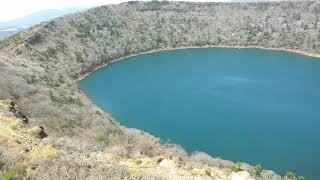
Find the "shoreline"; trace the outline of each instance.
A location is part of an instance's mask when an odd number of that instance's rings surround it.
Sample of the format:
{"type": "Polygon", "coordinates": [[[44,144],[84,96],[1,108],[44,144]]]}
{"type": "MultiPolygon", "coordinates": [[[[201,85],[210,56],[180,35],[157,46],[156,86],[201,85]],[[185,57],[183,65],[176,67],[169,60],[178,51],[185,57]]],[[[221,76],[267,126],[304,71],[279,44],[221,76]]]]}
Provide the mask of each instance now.
{"type": "Polygon", "coordinates": [[[320,58],[320,53],[303,51],[303,50],[294,49],[280,48],[272,48],[257,46],[223,46],[208,45],[204,46],[184,46],[173,48],[164,48],[156,49],[138,53],[128,55],[118,58],[114,59],[107,63],[103,63],[103,64],[96,67],[88,72],[81,75],[76,79],[75,80],[76,83],[86,78],[86,77],[100,69],[105,67],[112,63],[114,63],[132,57],[149,54],[157,52],[166,51],[170,51],[187,49],[191,49],[210,48],[219,48],[238,49],[251,49],[249,48],[255,49],[270,50],[274,51],[287,52],[294,53],[300,55],[316,58],[320,58]]]}

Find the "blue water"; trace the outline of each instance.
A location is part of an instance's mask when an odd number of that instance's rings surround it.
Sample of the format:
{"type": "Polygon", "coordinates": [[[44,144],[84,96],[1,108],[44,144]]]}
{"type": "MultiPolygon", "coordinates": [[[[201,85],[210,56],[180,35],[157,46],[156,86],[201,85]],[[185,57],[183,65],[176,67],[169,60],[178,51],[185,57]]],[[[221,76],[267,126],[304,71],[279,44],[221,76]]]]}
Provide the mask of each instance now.
{"type": "Polygon", "coordinates": [[[94,73],[80,83],[81,88],[89,95],[95,103],[109,112],[123,125],[144,130],[164,139],[169,139],[174,143],[180,144],[189,152],[200,150],[209,154],[234,161],[247,162],[253,164],[261,163],[264,168],[273,170],[283,175],[289,170],[293,171],[310,179],[320,179],[320,60],[291,53],[256,49],[239,49],[208,48],[204,49],[192,49],[160,52],[128,58],[127,60],[114,63],[94,73]]]}

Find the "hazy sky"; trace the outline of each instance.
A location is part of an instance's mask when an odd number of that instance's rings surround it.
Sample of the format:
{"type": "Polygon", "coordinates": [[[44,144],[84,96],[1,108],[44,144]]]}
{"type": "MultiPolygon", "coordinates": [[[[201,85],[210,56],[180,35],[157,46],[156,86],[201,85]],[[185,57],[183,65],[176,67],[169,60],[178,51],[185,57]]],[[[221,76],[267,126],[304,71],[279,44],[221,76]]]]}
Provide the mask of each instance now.
{"type": "MultiPolygon", "coordinates": [[[[49,9],[60,9],[70,7],[95,6],[108,4],[112,4],[124,2],[129,0],[0,0],[0,21],[4,21],[12,19],[26,15],[40,10],[49,9]]],[[[198,2],[203,1],[229,1],[227,0],[183,0],[186,1],[194,1],[198,2]]],[[[180,1],[182,0],[178,0],[176,1],[180,1]]]]}

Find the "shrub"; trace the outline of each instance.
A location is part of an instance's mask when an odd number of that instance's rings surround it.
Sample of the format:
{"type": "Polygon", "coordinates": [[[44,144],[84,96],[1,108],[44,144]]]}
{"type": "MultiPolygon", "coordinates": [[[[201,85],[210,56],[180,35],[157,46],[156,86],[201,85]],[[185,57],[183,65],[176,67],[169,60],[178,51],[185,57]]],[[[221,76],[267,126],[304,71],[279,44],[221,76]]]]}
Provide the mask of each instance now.
{"type": "MultiPolygon", "coordinates": [[[[4,167],[4,163],[0,161],[0,170],[4,167]]],[[[0,159],[2,155],[2,154],[0,151],[0,159]]]]}
{"type": "Polygon", "coordinates": [[[238,162],[232,169],[232,171],[237,172],[243,171],[241,168],[241,166],[238,162]]]}
{"type": "Polygon", "coordinates": [[[57,48],[63,52],[64,54],[65,52],[65,50],[67,47],[66,43],[62,41],[57,41],[57,48]]]}
{"type": "Polygon", "coordinates": [[[78,62],[82,63],[83,61],[83,59],[80,52],[77,51],[73,54],[75,54],[76,60],[78,62]]]}
{"type": "Polygon", "coordinates": [[[254,167],[254,171],[253,172],[254,176],[259,177],[260,177],[263,169],[261,165],[262,164],[259,164],[254,167]]]}
{"type": "Polygon", "coordinates": [[[9,180],[20,179],[23,175],[25,171],[25,168],[27,168],[23,165],[17,165],[13,167],[4,173],[1,179],[2,180],[9,180]]]}
{"type": "Polygon", "coordinates": [[[286,173],[286,177],[290,179],[295,179],[296,177],[295,173],[291,172],[293,171],[289,171],[286,173]]]}
{"type": "Polygon", "coordinates": [[[62,96],[63,98],[63,102],[66,104],[74,104],[79,106],[83,106],[83,104],[81,100],[79,99],[81,98],[74,98],[71,96],[65,97],[67,96],[62,96]]]}
{"type": "Polygon", "coordinates": [[[35,75],[31,75],[30,78],[28,78],[26,79],[28,84],[32,84],[36,82],[36,76],[35,75]]]}
{"type": "Polygon", "coordinates": [[[205,173],[207,176],[211,176],[211,170],[210,169],[206,169],[205,172],[205,173]]]}
{"type": "Polygon", "coordinates": [[[98,135],[95,137],[95,141],[99,143],[105,141],[107,138],[103,135],[98,135]]]}
{"type": "Polygon", "coordinates": [[[4,163],[0,161],[0,170],[3,168],[5,164],[4,163]]]}
{"type": "Polygon", "coordinates": [[[142,160],[137,160],[134,162],[138,165],[142,164],[142,160]]]}
{"type": "Polygon", "coordinates": [[[58,80],[60,84],[64,84],[65,82],[64,78],[60,73],[59,75],[59,79],[58,80]]]}
{"type": "Polygon", "coordinates": [[[34,45],[40,43],[42,38],[41,35],[42,34],[36,33],[34,35],[30,37],[27,41],[29,44],[34,45]]]}
{"type": "Polygon", "coordinates": [[[54,80],[52,81],[49,82],[51,83],[48,83],[49,86],[53,88],[54,87],[60,87],[60,83],[58,81],[54,80]]]}
{"type": "Polygon", "coordinates": [[[55,96],[52,90],[50,90],[49,93],[50,98],[52,102],[58,102],[59,101],[58,97],[55,96]]]}
{"type": "Polygon", "coordinates": [[[46,51],[45,51],[47,55],[47,57],[50,57],[57,58],[57,51],[53,48],[49,47],[49,49],[48,47],[46,51]]]}
{"type": "Polygon", "coordinates": [[[32,58],[40,61],[46,61],[50,59],[51,58],[57,58],[57,51],[53,48],[50,47],[45,50],[43,51],[37,51],[32,53],[32,58]]]}
{"type": "Polygon", "coordinates": [[[72,128],[73,128],[73,125],[71,121],[65,120],[60,120],[59,122],[58,120],[58,125],[60,132],[65,132],[65,130],[72,128]]]}

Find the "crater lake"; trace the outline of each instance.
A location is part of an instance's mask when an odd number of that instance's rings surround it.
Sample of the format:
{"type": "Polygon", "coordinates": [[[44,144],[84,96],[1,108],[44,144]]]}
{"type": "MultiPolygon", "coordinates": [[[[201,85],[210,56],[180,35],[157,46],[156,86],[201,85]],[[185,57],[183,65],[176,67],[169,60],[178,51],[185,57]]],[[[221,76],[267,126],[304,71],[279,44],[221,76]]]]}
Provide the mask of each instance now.
{"type": "Polygon", "coordinates": [[[150,133],[157,137],[180,145],[190,153],[194,151],[203,151],[211,155],[236,162],[246,162],[254,165],[260,163],[266,169],[270,169],[284,176],[288,170],[309,179],[320,179],[320,59],[309,57],[287,52],[256,49],[216,48],[190,49],[158,52],[131,57],[111,64],[93,73],[80,82],[81,89],[99,106],[111,114],[118,122],[127,127],[140,129],[150,133]]]}

